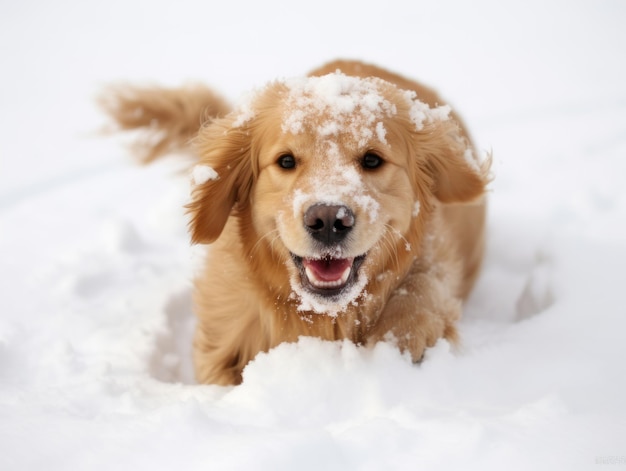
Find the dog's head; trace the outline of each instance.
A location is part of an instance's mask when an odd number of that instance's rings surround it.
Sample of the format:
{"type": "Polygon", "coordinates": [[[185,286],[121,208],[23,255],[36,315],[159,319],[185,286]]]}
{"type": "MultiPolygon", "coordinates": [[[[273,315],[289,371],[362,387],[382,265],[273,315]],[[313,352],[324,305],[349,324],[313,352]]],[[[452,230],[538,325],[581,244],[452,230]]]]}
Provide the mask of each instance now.
{"type": "Polygon", "coordinates": [[[456,123],[448,117],[449,107],[430,108],[411,93],[377,78],[358,78],[336,73],[324,76],[276,82],[255,93],[246,104],[225,118],[214,121],[200,131],[197,142],[202,168],[210,178],[198,178],[190,206],[193,242],[210,243],[218,239],[231,213],[238,219],[240,236],[251,260],[264,254],[281,267],[292,291],[301,301],[301,309],[335,314],[364,293],[369,279],[381,274],[403,251],[415,256],[415,244],[436,202],[465,202],[477,197],[484,191],[485,173],[474,159],[467,140],[456,123]]]}

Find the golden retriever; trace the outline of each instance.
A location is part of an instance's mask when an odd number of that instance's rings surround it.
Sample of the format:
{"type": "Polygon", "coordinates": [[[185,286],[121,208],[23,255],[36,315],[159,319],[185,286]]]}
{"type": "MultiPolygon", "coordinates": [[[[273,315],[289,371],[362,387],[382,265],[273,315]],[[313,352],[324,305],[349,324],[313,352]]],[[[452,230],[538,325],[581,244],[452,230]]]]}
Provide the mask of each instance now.
{"type": "Polygon", "coordinates": [[[189,211],[192,242],[212,245],[201,273],[195,283],[195,306],[198,322],[194,340],[195,369],[198,382],[227,385],[241,383],[244,366],[260,352],[302,336],[313,336],[328,340],[349,339],[359,345],[370,345],[382,340],[393,342],[416,362],[440,338],[457,342],[456,321],[481,265],[484,243],[485,195],[490,159],[479,160],[461,120],[429,88],[374,66],[352,61],[336,61],[317,69],[305,77],[275,81],[254,92],[233,111],[214,93],[201,85],[177,89],[118,87],[105,92],[101,103],[122,129],[144,129],[148,133],[138,148],[145,162],[169,151],[191,149],[198,157],[189,211]]]}

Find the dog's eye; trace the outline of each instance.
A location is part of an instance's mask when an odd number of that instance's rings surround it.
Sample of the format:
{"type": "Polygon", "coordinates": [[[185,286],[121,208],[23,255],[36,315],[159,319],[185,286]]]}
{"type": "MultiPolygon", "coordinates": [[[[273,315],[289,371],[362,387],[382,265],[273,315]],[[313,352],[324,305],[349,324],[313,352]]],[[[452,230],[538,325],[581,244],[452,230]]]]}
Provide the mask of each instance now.
{"type": "Polygon", "coordinates": [[[371,152],[367,152],[361,159],[361,164],[364,169],[371,170],[379,168],[384,162],[382,158],[376,154],[371,152]]]}
{"type": "Polygon", "coordinates": [[[284,169],[292,169],[296,167],[296,160],[294,156],[290,154],[283,154],[285,155],[282,155],[278,158],[277,162],[280,167],[284,169]]]}

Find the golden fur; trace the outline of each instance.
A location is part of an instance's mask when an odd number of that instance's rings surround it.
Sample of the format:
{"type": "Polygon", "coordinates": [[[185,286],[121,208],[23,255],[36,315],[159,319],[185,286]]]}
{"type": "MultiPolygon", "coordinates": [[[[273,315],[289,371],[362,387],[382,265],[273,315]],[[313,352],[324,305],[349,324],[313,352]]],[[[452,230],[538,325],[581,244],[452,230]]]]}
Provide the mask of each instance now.
{"type": "MultiPolygon", "coordinates": [[[[471,159],[472,143],[459,118],[426,120],[421,129],[410,120],[410,103],[404,90],[414,90],[419,100],[434,108],[444,103],[432,90],[379,68],[357,62],[337,61],[313,71],[309,76],[322,77],[338,70],[373,87],[395,110],[376,117],[385,134],[365,133],[367,140],[342,131],[312,132],[336,117],[334,107],[316,108],[309,102],[289,102],[289,86],[277,80],[251,98],[252,115],[244,116],[241,109],[228,112],[225,103],[205,87],[192,87],[175,90],[124,88],[112,89],[102,101],[122,129],[143,128],[152,133],[140,149],[145,161],[169,151],[186,147],[188,137],[197,134],[191,146],[202,165],[210,166],[219,177],[196,184],[188,207],[192,242],[212,245],[202,273],[195,282],[195,306],[198,322],[194,343],[194,357],[197,380],[204,383],[237,384],[242,380],[242,369],[257,353],[305,335],[329,340],[346,339],[366,346],[382,340],[394,341],[416,361],[441,337],[457,342],[455,323],[480,267],[483,252],[485,208],[484,194],[490,163],[471,159]],[[315,276],[307,281],[303,264],[351,264],[348,284],[332,296],[315,276]],[[343,240],[321,243],[315,240],[313,223],[306,220],[313,209],[313,221],[322,224],[329,207],[333,209],[329,220],[348,235],[343,240]],[[295,106],[304,128],[285,128],[285,119],[289,106],[295,106]],[[376,168],[367,167],[371,155],[376,168]]],[[[363,118],[363,110],[357,107],[346,123],[363,118]]],[[[321,273],[340,286],[339,281],[320,268],[321,273]]]]}

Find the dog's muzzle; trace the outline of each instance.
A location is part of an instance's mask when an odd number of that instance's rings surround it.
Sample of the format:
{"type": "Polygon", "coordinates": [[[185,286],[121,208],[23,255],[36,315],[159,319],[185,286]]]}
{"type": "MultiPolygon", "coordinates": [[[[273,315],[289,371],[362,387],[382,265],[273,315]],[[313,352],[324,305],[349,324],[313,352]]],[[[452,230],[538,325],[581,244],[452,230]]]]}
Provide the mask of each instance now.
{"type": "Polygon", "coordinates": [[[354,257],[342,257],[343,247],[355,224],[355,216],[351,209],[344,205],[322,204],[311,205],[304,214],[303,221],[306,230],[316,242],[320,256],[314,257],[303,257],[292,254],[294,262],[300,273],[302,286],[309,291],[327,297],[337,296],[347,287],[353,284],[356,280],[358,270],[366,255],[354,257]]]}

